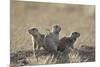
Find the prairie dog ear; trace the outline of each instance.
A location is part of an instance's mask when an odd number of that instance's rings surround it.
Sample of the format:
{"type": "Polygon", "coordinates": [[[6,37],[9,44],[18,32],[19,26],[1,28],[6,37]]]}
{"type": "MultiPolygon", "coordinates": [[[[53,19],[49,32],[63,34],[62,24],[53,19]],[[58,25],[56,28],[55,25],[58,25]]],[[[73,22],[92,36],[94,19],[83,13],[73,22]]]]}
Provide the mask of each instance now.
{"type": "Polygon", "coordinates": [[[38,29],[36,28],[31,28],[27,31],[29,32],[30,31],[38,31],[38,29]]]}
{"type": "Polygon", "coordinates": [[[32,31],[38,31],[38,29],[36,28],[32,28],[32,31]]]}
{"type": "Polygon", "coordinates": [[[31,28],[27,31],[31,34],[33,34],[39,31],[38,30],[37,28],[31,28]]]}
{"type": "Polygon", "coordinates": [[[53,24],[52,28],[60,28],[60,25],[58,24],[54,25],[53,24]]]}

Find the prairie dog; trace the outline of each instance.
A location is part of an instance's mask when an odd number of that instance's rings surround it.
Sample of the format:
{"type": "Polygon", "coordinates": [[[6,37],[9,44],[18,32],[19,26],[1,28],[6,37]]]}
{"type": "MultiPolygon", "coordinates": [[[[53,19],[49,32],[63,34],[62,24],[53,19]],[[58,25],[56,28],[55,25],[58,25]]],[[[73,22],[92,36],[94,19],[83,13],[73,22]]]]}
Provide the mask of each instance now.
{"type": "Polygon", "coordinates": [[[41,46],[42,48],[44,44],[43,43],[44,38],[44,34],[41,34],[38,30],[37,28],[32,28],[28,30],[29,34],[31,34],[32,38],[33,46],[33,50],[36,50],[34,51],[39,50],[40,50],[41,46]]]}
{"type": "Polygon", "coordinates": [[[73,44],[74,44],[78,37],[80,37],[80,33],[78,32],[73,32],[70,37],[64,37],[60,39],[59,45],[57,50],[60,51],[64,51],[65,49],[72,48],[73,50],[73,44]]]}
{"type": "Polygon", "coordinates": [[[57,48],[59,43],[59,32],[61,31],[61,27],[59,25],[55,25],[52,27],[52,31],[48,34],[46,36],[44,40],[44,44],[46,48],[49,52],[53,52],[56,53],[57,52],[57,48]]]}

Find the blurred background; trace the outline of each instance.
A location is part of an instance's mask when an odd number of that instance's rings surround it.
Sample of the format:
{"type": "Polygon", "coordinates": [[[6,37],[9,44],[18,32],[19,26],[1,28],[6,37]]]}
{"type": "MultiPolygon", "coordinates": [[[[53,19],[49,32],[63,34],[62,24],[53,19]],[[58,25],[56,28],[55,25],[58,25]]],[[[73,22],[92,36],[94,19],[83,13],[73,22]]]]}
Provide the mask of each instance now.
{"type": "Polygon", "coordinates": [[[10,30],[11,34],[10,33],[11,40],[11,44],[10,49],[11,47],[11,52],[14,52],[18,50],[32,50],[32,47],[31,36],[29,35],[27,30],[32,27],[37,27],[41,33],[47,34],[46,33],[48,28],[49,29],[51,30],[52,25],[57,24],[59,24],[60,25],[62,29],[60,33],[60,38],[62,38],[64,36],[69,36],[71,32],[78,31],[76,32],[80,32],[81,36],[78,40],[74,45],[74,47],[78,48],[82,45],[92,46],[95,47],[95,6],[93,5],[87,5],[65,4],[49,3],[30,2],[18,1],[12,1],[11,4],[11,26],[10,30]]]}

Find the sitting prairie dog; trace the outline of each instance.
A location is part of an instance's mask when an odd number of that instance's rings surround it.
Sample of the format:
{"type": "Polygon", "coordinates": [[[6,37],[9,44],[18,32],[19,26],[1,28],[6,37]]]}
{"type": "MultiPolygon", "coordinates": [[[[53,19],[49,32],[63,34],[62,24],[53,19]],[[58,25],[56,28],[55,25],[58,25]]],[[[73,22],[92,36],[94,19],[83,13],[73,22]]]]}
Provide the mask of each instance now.
{"type": "Polygon", "coordinates": [[[58,51],[62,51],[61,52],[65,50],[66,49],[72,48],[73,50],[73,46],[77,39],[78,38],[80,37],[80,33],[78,32],[72,32],[71,36],[69,37],[65,37],[61,38],[59,43],[58,50],[58,51]]]}

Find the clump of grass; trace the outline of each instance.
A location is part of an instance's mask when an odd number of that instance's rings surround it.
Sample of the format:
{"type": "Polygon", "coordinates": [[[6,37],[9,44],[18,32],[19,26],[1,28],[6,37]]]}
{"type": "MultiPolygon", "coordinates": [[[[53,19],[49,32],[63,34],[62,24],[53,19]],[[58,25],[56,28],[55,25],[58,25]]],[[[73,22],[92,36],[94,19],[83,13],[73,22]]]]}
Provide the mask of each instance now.
{"type": "Polygon", "coordinates": [[[68,53],[69,59],[69,63],[77,63],[81,62],[81,57],[80,57],[78,52],[72,51],[70,51],[69,55],[68,53]]]}
{"type": "Polygon", "coordinates": [[[47,56],[42,56],[38,57],[38,61],[36,57],[35,59],[35,56],[28,58],[29,64],[29,65],[33,65],[46,64],[53,64],[57,62],[53,61],[54,60],[53,57],[55,56],[51,56],[49,55],[47,56]]]}

